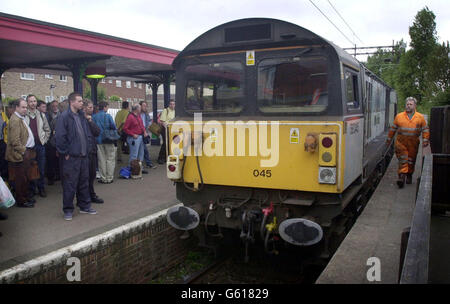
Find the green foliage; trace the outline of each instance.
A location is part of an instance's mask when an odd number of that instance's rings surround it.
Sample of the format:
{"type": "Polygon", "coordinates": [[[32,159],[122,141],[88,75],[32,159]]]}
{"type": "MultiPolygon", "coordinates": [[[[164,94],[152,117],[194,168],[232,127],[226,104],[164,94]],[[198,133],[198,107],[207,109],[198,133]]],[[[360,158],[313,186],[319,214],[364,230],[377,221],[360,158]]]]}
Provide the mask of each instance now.
{"type": "Polygon", "coordinates": [[[112,101],[121,101],[121,98],[119,96],[113,95],[109,97],[109,100],[112,101]]]}
{"type": "MultiPolygon", "coordinates": [[[[97,87],[97,101],[99,102],[103,101],[107,101],[106,96],[106,92],[105,88],[101,87],[97,87]]],[[[91,96],[91,91],[90,87],[86,87],[84,90],[83,97],[88,99],[92,99],[91,96]]]]}
{"type": "Polygon", "coordinates": [[[369,69],[373,72],[379,77],[383,79],[386,83],[392,87],[395,87],[396,73],[397,73],[399,64],[402,56],[405,54],[406,44],[403,40],[397,42],[392,51],[386,51],[382,49],[378,49],[376,53],[372,56],[369,56],[366,64],[369,69]]]}
{"type": "Polygon", "coordinates": [[[409,29],[409,33],[411,40],[409,51],[405,51],[406,46],[403,40],[397,43],[392,56],[386,51],[380,50],[374,55],[368,58],[367,67],[381,78],[387,83],[396,89],[398,96],[398,109],[401,111],[404,107],[404,100],[409,96],[415,97],[418,101],[417,111],[428,115],[432,106],[450,104],[450,61],[449,57],[450,51],[449,42],[438,44],[435,19],[435,14],[426,7],[417,13],[413,22],[409,29]]]}
{"type": "Polygon", "coordinates": [[[4,106],[8,106],[9,102],[14,100],[17,98],[9,97],[9,96],[7,97],[3,99],[2,98],[2,103],[4,106]]]}

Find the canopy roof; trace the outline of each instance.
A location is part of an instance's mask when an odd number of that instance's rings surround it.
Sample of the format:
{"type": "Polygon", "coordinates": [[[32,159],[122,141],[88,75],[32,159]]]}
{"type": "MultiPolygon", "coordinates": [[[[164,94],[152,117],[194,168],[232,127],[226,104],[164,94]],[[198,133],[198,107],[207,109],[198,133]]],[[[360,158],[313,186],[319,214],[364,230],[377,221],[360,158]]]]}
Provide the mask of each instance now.
{"type": "Polygon", "coordinates": [[[106,77],[112,76],[137,80],[153,80],[155,74],[173,72],[172,62],[179,52],[175,50],[83,30],[7,14],[0,13],[0,66],[1,70],[10,69],[36,68],[46,70],[55,70],[67,75],[71,74],[70,65],[77,63],[86,64],[103,61],[106,66],[106,77]]]}

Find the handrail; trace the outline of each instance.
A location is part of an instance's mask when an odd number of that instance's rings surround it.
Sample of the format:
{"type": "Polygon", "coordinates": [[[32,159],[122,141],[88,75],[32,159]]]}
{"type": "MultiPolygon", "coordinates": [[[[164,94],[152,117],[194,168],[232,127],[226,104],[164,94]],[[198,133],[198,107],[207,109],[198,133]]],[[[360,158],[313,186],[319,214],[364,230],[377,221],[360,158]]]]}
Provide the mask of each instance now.
{"type": "Polygon", "coordinates": [[[419,188],[416,199],[416,203],[413,216],[412,223],[407,246],[406,253],[400,279],[400,284],[428,284],[428,278],[429,256],[430,234],[431,210],[432,186],[433,154],[426,154],[424,159],[419,188]]]}

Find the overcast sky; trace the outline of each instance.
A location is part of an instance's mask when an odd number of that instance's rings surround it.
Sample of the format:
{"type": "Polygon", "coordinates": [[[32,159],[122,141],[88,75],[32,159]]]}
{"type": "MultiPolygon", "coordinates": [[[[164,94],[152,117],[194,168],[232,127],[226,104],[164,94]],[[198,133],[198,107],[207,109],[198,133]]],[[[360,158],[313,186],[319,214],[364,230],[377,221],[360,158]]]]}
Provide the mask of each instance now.
{"type": "Polygon", "coordinates": [[[173,0],[167,1],[157,0],[54,0],[25,1],[19,0],[0,0],[0,11],[6,13],[101,33],[174,49],[181,50],[199,35],[216,26],[237,19],[253,17],[265,17],[279,19],[294,23],[312,31],[342,47],[351,47],[353,42],[360,46],[391,45],[393,40],[397,41],[403,38],[407,42],[409,42],[408,28],[412,23],[417,12],[426,6],[436,14],[437,32],[440,41],[450,40],[450,0],[294,0],[173,0]],[[311,1],[315,3],[347,37],[346,39],[314,6],[311,1]],[[352,32],[336,13],[330,4],[331,3],[352,29],[356,36],[352,32]]]}

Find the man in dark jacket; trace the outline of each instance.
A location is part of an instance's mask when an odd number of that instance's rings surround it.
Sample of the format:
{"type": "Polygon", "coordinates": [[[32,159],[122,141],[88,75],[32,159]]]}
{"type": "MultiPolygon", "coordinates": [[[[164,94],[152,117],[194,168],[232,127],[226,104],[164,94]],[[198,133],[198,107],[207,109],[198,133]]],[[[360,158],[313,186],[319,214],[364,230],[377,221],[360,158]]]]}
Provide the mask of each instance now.
{"type": "Polygon", "coordinates": [[[92,203],[104,203],[104,201],[96,195],[94,188],[94,181],[96,177],[97,159],[97,146],[96,137],[100,135],[101,131],[100,129],[93,120],[92,116],[94,107],[93,106],[93,102],[86,98],[83,102],[83,109],[84,113],[89,125],[90,130],[93,136],[90,144],[89,153],[89,190],[92,203]]]}
{"type": "Polygon", "coordinates": [[[63,188],[63,211],[65,220],[72,220],[74,207],[73,200],[76,193],[80,213],[93,214],[97,213],[91,206],[91,200],[89,192],[89,161],[88,157],[89,149],[89,144],[93,139],[88,123],[82,110],[83,104],[81,94],[73,92],[69,96],[69,109],[63,112],[58,119],[56,129],[56,148],[62,160],[63,188]]]}

